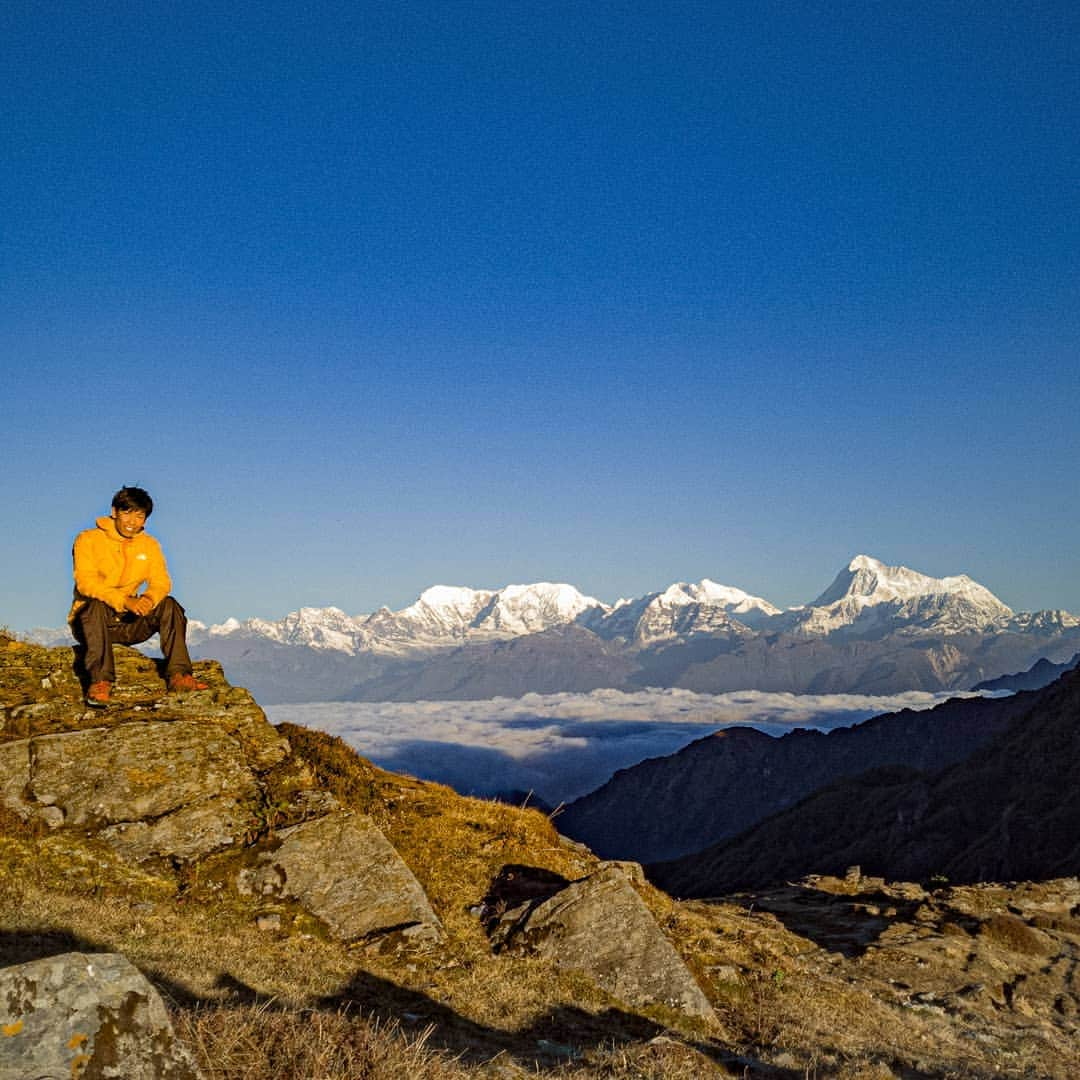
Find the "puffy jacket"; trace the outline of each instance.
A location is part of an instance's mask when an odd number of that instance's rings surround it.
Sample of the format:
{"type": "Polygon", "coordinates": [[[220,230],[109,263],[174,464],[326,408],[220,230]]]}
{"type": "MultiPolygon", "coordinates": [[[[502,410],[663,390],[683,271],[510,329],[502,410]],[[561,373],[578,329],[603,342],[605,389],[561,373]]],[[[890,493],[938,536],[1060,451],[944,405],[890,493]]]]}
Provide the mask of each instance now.
{"type": "Polygon", "coordinates": [[[137,594],[145,582],[144,594],[156,605],[170,593],[171,583],[163,553],[157,540],[143,531],[129,540],[120,535],[111,516],[97,518],[97,527],[83,531],[75,539],[73,550],[75,592],[69,622],[88,599],[100,599],[119,612],[123,612],[125,600],[137,594]]]}

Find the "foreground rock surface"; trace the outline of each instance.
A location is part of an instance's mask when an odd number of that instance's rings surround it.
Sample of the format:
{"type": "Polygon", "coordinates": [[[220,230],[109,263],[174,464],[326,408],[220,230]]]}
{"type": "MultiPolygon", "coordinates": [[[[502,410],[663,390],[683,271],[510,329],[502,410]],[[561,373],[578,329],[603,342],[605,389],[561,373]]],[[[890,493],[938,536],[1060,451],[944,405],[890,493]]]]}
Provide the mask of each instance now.
{"type": "Polygon", "coordinates": [[[346,941],[395,930],[409,937],[433,940],[442,938],[442,927],[418,881],[373,822],[365,816],[339,813],[301,824],[279,833],[280,848],[260,855],[258,868],[241,873],[240,891],[293,900],[323,921],[335,936],[346,941]]]}
{"type": "MultiPolygon", "coordinates": [[[[778,1002],[798,993],[805,999],[785,1009],[811,1042],[861,1029],[877,1029],[882,1045],[917,1047],[905,1064],[897,1058],[882,1076],[984,1077],[991,1076],[1069,1080],[1080,1075],[1080,991],[1074,978],[1080,956],[1080,880],[1070,878],[1041,882],[952,886],[929,890],[910,882],[888,882],[851,867],[845,877],[811,876],[798,883],[733,897],[765,935],[782,926],[800,945],[788,957],[776,956],[768,987],[778,1002]]],[[[737,933],[741,918],[717,924],[725,934],[737,933]]],[[[693,909],[719,911],[718,905],[696,902],[693,909]]]]}
{"type": "MultiPolygon", "coordinates": [[[[489,922],[489,933],[501,948],[518,949],[552,960],[558,967],[584,972],[608,992],[630,1004],[639,1006],[662,1005],[693,1016],[708,1017],[713,1012],[707,998],[627,877],[630,869],[611,863],[585,879],[560,886],[549,878],[550,887],[525,888],[535,896],[508,907],[489,922]]],[[[525,880],[524,868],[512,868],[510,872],[525,880]]]]}
{"type": "Polygon", "coordinates": [[[116,649],[118,677],[115,705],[104,711],[87,709],[72,668],[72,650],[41,650],[9,643],[3,652],[0,725],[0,805],[25,821],[93,833],[127,856],[140,860],[156,857],[187,862],[235,844],[257,830],[264,787],[261,776],[289,756],[290,749],[246,690],[229,686],[216,663],[199,664],[199,675],[211,684],[208,690],[187,695],[167,694],[153,661],[129,649],[116,649]],[[22,679],[11,686],[13,674],[22,679]]]}
{"type": "Polygon", "coordinates": [[[83,835],[105,843],[131,863],[194,869],[210,856],[257,852],[255,864],[233,878],[243,894],[294,903],[322,922],[331,937],[353,940],[396,931],[413,940],[439,941],[443,929],[419,883],[374,822],[362,815],[345,814],[302,762],[292,761],[290,742],[273,728],[247,690],[229,686],[218,663],[201,663],[196,667],[208,690],[182,695],[167,693],[154,661],[131,649],[115,648],[118,673],[114,705],[105,711],[87,709],[73,671],[71,650],[38,648],[8,641],[0,662],[0,806],[34,827],[83,835]]]}
{"type": "Polygon", "coordinates": [[[69,953],[0,970],[0,1076],[6,1080],[69,1080],[83,1076],[105,1080],[199,1080],[199,1072],[189,1052],[176,1039],[164,1005],[154,987],[121,955],[69,953]]]}

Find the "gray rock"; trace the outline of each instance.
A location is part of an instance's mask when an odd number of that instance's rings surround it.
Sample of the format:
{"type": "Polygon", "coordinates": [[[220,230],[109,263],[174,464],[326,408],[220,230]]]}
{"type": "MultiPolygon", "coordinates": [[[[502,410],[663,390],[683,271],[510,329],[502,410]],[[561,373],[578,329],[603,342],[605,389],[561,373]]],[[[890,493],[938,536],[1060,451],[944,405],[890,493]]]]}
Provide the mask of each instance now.
{"type": "Polygon", "coordinates": [[[239,891],[292,900],[324,922],[335,938],[351,940],[394,930],[411,931],[410,937],[442,938],[442,927],[418,881],[374,823],[364,815],[341,813],[302,823],[278,834],[282,844],[274,851],[263,853],[256,869],[242,874],[238,884],[239,891]]]}
{"type": "Polygon", "coordinates": [[[195,805],[187,806],[151,822],[141,821],[117,824],[102,830],[99,835],[122,855],[136,862],[157,856],[171,857],[186,862],[242,842],[249,829],[253,828],[256,820],[252,811],[232,798],[211,798],[195,805]]]}
{"type": "Polygon", "coordinates": [[[688,968],[661,930],[650,911],[631,884],[624,867],[610,863],[592,875],[567,885],[539,903],[530,900],[505,912],[489,933],[506,948],[521,949],[549,959],[559,967],[584,972],[603,988],[632,1006],[659,1004],[699,1017],[712,1016],[711,1006],[688,968]]]}
{"type": "Polygon", "coordinates": [[[180,721],[173,723],[154,722],[122,724],[108,729],[102,728],[39,736],[31,740],[30,793],[39,804],[60,806],[68,827],[102,827],[111,824],[158,817],[200,800],[220,796],[242,798],[256,795],[257,784],[238,741],[212,724],[180,721]]]}
{"type": "Polygon", "coordinates": [[[73,1077],[94,1077],[103,1080],[199,1080],[200,1074],[189,1051],[176,1038],[160,996],[142,974],[121,955],[69,953],[0,970],[0,1077],[4,1080],[69,1080],[73,1077]]]}
{"type": "Polygon", "coordinates": [[[0,805],[15,812],[20,817],[24,819],[30,817],[31,811],[25,799],[26,790],[30,776],[29,740],[20,740],[0,744],[0,805]]]}

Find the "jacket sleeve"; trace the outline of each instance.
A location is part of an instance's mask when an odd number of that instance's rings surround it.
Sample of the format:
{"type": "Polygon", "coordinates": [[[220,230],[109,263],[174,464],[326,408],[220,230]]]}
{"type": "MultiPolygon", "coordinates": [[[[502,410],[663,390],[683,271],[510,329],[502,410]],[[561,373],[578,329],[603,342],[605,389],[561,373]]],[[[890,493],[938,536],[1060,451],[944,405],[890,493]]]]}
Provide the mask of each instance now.
{"type": "Polygon", "coordinates": [[[77,591],[83,597],[102,600],[118,611],[123,611],[127,590],[122,587],[108,583],[93,529],[89,530],[77,536],[73,549],[74,578],[77,591]]]}
{"type": "Polygon", "coordinates": [[[159,544],[154,539],[152,550],[150,554],[146,588],[143,595],[147,596],[156,607],[171,591],[171,580],[164,555],[159,544]]]}

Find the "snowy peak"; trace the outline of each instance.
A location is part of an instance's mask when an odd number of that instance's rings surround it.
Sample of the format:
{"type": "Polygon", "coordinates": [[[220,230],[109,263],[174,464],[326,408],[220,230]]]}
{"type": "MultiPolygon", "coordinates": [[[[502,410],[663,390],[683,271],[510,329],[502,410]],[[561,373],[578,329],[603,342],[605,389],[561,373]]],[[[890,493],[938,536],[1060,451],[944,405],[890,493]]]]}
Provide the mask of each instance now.
{"type": "Polygon", "coordinates": [[[656,644],[664,641],[706,634],[714,635],[743,636],[749,628],[757,629],[772,617],[780,614],[780,609],[760,597],[753,596],[740,589],[719,584],[707,578],[696,584],[682,582],[671,585],[665,591],[649,594],[636,600],[620,601],[601,621],[589,620],[587,624],[603,637],[625,637],[641,647],[656,644]]]}
{"type": "Polygon", "coordinates": [[[437,585],[425,590],[415,603],[396,613],[383,609],[368,620],[367,627],[375,635],[407,640],[434,636],[439,637],[460,638],[464,636],[493,596],[492,592],[453,586],[437,585]]]}
{"type": "MultiPolygon", "coordinates": [[[[360,622],[335,607],[319,608],[305,607],[286,615],[282,620],[274,621],[252,618],[241,622],[233,617],[213,626],[204,632],[206,637],[238,636],[261,638],[288,645],[353,652],[362,633],[360,622]]],[[[192,640],[201,640],[204,635],[200,634],[192,640]]]]}
{"type": "Polygon", "coordinates": [[[1014,613],[987,589],[966,575],[934,578],[902,566],[889,566],[867,555],[857,555],[812,604],[791,615],[800,632],[806,634],[827,634],[846,628],[894,630],[905,626],[950,633],[978,630],[1006,622],[1014,613]]]}
{"type": "Polygon", "coordinates": [[[584,613],[595,609],[607,611],[599,601],[584,595],[570,585],[541,582],[527,585],[510,585],[496,591],[470,589],[465,587],[438,585],[425,590],[414,604],[398,612],[383,609],[368,618],[364,626],[376,648],[416,645],[433,646],[463,641],[505,638],[539,632],[573,622],[584,613]]]}
{"type": "Polygon", "coordinates": [[[871,602],[904,601],[925,595],[955,594],[980,595],[982,599],[989,598],[1010,614],[1012,613],[984,588],[965,575],[936,579],[902,566],[889,566],[869,556],[857,555],[839,574],[827,590],[812,603],[813,608],[827,606],[848,597],[862,597],[871,602]]]}
{"type": "Polygon", "coordinates": [[[607,608],[600,601],[584,595],[571,585],[542,582],[529,585],[510,585],[497,592],[476,623],[477,628],[516,634],[533,633],[570,623],[586,612],[607,608]]]}
{"type": "Polygon", "coordinates": [[[442,610],[460,613],[475,610],[477,606],[486,603],[492,594],[490,592],[474,590],[466,587],[437,585],[424,590],[415,604],[405,610],[409,611],[419,608],[430,610],[442,610]]]}
{"type": "Polygon", "coordinates": [[[720,605],[729,613],[752,625],[744,616],[752,616],[756,619],[760,616],[768,617],[781,614],[781,610],[763,598],[752,595],[738,588],[719,584],[705,577],[697,586],[684,586],[686,592],[698,602],[720,605]]]}

